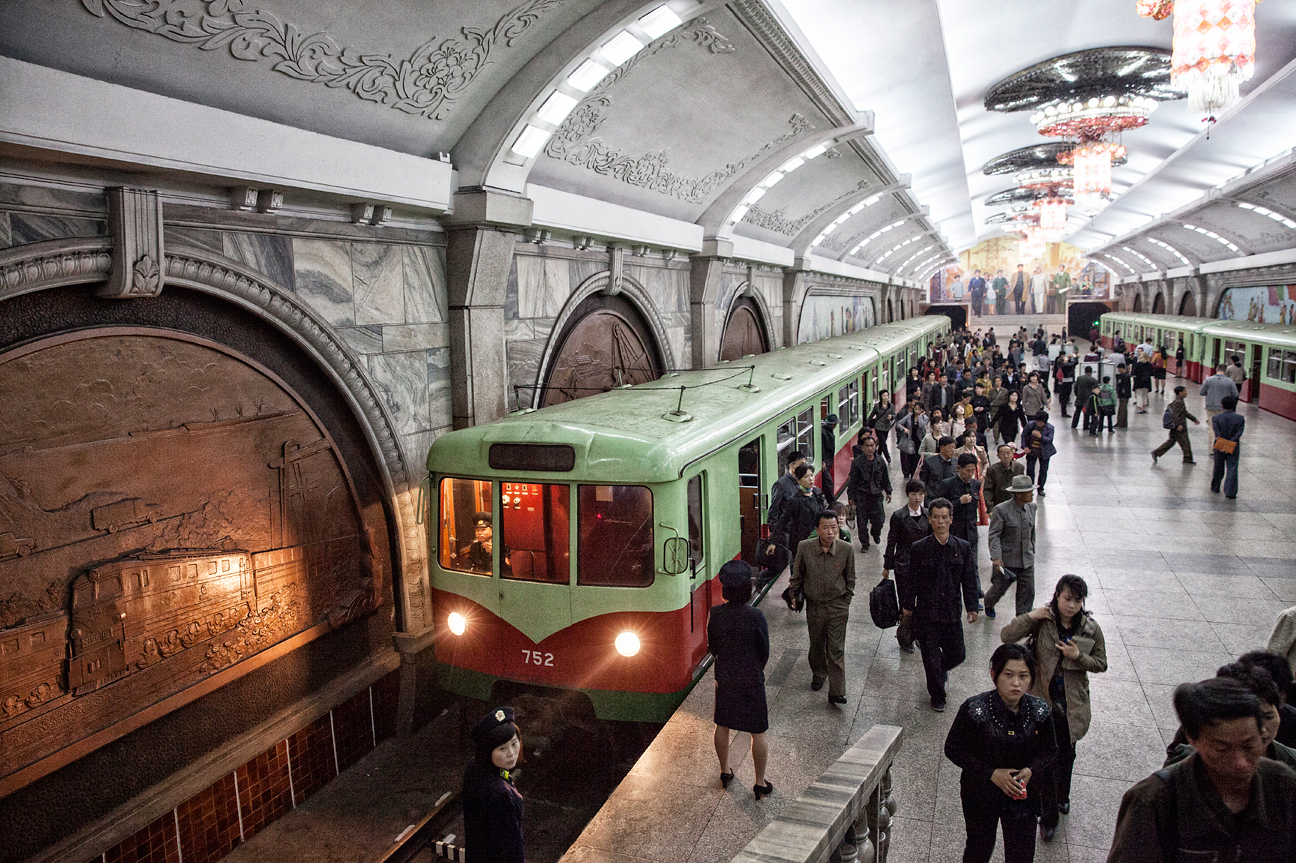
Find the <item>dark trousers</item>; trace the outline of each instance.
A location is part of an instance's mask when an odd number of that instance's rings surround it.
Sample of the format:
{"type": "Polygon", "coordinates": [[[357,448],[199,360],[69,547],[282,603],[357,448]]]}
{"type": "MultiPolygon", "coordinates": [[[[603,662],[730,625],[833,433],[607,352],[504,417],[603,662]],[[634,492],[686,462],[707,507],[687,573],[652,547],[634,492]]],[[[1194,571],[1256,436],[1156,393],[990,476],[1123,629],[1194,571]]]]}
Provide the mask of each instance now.
{"type": "Polygon", "coordinates": [[[1079,397],[1077,395],[1077,400],[1071,416],[1071,428],[1076,429],[1083,417],[1085,424],[1084,429],[1088,431],[1088,417],[1084,415],[1086,406],[1081,404],[1079,397]]]}
{"type": "Polygon", "coordinates": [[[1016,315],[1020,315],[1025,314],[1026,304],[1024,300],[1014,297],[1016,315]]]}
{"type": "MultiPolygon", "coordinates": [[[[1034,567],[1014,567],[1008,567],[1016,576],[1015,609],[1017,616],[1032,611],[1035,595],[1034,567]]],[[[1002,571],[992,572],[991,586],[985,593],[984,604],[986,611],[993,611],[996,604],[1005,594],[1011,583],[1007,580],[1002,571]]]]}
{"type": "Polygon", "coordinates": [[[1057,391],[1061,412],[1063,416],[1067,416],[1067,409],[1070,399],[1073,387],[1073,382],[1063,382],[1057,384],[1057,391]]]}
{"type": "Polygon", "coordinates": [[[886,519],[884,507],[884,498],[880,496],[859,498],[853,501],[856,507],[856,515],[857,527],[861,548],[865,550],[869,549],[869,536],[872,535],[872,541],[879,544],[882,529],[886,519]]]}
{"type": "Polygon", "coordinates": [[[1190,439],[1186,428],[1182,430],[1171,430],[1168,439],[1153,452],[1154,456],[1158,458],[1164,455],[1177,443],[1181,448],[1184,462],[1193,462],[1193,457],[1190,439]]]}
{"type": "Polygon", "coordinates": [[[1224,494],[1229,498],[1237,497],[1238,490],[1238,476],[1239,454],[1236,449],[1233,454],[1226,454],[1220,451],[1213,451],[1214,463],[1211,485],[1211,490],[1219,493],[1222,481],[1224,494]]]}
{"type": "Polygon", "coordinates": [[[1128,428],[1128,404],[1130,399],[1128,397],[1118,398],[1118,404],[1116,418],[1116,428],[1128,428]]]}
{"type": "Polygon", "coordinates": [[[847,630],[850,600],[844,596],[825,602],[807,600],[806,611],[810,645],[808,659],[814,681],[829,680],[829,696],[845,696],[844,643],[847,630]]]}
{"type": "Polygon", "coordinates": [[[1047,479],[1050,459],[1041,458],[1031,454],[1026,455],[1026,473],[1032,480],[1036,480],[1036,467],[1037,461],[1039,466],[1039,476],[1036,484],[1038,489],[1043,490],[1047,479]]]}
{"type": "Polygon", "coordinates": [[[1058,757],[1046,771],[1047,775],[1039,778],[1043,781],[1037,786],[1041,792],[1043,809],[1039,822],[1046,827],[1055,827],[1059,820],[1058,804],[1070,801],[1073,769],[1076,756],[1076,749],[1070,738],[1069,724],[1066,715],[1054,709],[1052,713],[1055,737],[1058,744],[1058,757]]]}
{"type": "Polygon", "coordinates": [[[888,447],[888,433],[881,431],[875,431],[875,437],[877,445],[877,453],[889,463],[891,459],[888,447]]]}
{"type": "Polygon", "coordinates": [[[945,685],[948,671],[960,665],[967,657],[961,620],[950,623],[928,622],[917,623],[915,628],[923,662],[927,690],[931,699],[940,702],[946,702],[945,685]]]}
{"type": "Polygon", "coordinates": [[[1005,863],[1033,863],[1035,852],[1035,839],[1036,817],[1027,811],[1020,811],[994,801],[989,803],[980,799],[981,795],[999,794],[1007,800],[998,787],[982,791],[961,793],[967,837],[962,863],[988,863],[994,850],[999,826],[1002,822],[1005,851],[1005,863]]]}
{"type": "Polygon", "coordinates": [[[901,465],[903,475],[907,478],[913,476],[919,465],[920,461],[920,454],[916,452],[914,453],[907,453],[902,451],[900,454],[901,465]]]}

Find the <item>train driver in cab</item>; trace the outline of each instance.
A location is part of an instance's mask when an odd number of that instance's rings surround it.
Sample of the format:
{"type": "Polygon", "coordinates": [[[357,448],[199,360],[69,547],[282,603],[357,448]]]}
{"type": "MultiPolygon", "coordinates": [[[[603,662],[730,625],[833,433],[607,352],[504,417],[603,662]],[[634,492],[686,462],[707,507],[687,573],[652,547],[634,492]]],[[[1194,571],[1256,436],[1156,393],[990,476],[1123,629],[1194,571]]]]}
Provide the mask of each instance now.
{"type": "Polygon", "coordinates": [[[474,540],[468,548],[460,554],[460,558],[465,561],[471,571],[488,573],[492,572],[492,554],[493,544],[492,517],[490,512],[479,511],[474,514],[472,521],[474,532],[474,540]]]}

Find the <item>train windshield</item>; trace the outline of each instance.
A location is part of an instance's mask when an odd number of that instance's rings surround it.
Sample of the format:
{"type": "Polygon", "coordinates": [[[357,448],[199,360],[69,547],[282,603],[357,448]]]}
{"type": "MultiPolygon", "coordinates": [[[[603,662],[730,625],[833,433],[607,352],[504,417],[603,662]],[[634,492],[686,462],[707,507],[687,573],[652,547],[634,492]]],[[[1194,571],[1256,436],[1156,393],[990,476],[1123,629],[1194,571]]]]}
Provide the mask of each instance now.
{"type": "Polygon", "coordinates": [[[581,485],[579,489],[578,511],[579,527],[578,583],[582,585],[640,587],[650,586],[654,581],[653,504],[651,490],[640,486],[581,485]]]}
{"type": "Polygon", "coordinates": [[[563,485],[511,482],[502,482],[501,487],[501,520],[503,539],[501,551],[501,576],[510,579],[567,584],[570,578],[569,527],[569,486],[563,485]]]}
{"type": "Polygon", "coordinates": [[[442,568],[488,576],[492,573],[492,507],[491,482],[487,481],[455,478],[445,478],[440,483],[440,535],[438,559],[442,568]]]}

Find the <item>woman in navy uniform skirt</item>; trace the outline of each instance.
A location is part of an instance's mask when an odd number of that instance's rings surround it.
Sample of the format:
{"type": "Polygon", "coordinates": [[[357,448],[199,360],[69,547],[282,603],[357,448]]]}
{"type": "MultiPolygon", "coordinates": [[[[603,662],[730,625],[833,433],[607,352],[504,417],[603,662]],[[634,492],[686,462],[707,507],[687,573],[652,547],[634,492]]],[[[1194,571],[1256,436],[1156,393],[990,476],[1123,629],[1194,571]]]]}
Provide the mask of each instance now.
{"type": "Polygon", "coordinates": [[[514,786],[512,772],[517,764],[521,747],[512,707],[503,707],[489,713],[476,724],[470,733],[476,749],[474,759],[465,769],[462,800],[465,830],[466,858],[477,863],[525,863],[522,823],[523,799],[514,786]]]}
{"type": "Polygon", "coordinates": [[[729,762],[730,730],[751,733],[753,764],[755,775],[754,797],[758,800],[773,792],[773,785],[764,778],[768,750],[765,732],[768,728],[768,715],[765,691],[764,667],[769,657],[769,638],[766,620],[762,612],[747,604],[752,594],[752,569],[745,561],[731,559],[720,568],[719,578],[725,603],[712,609],[707,629],[709,651],[715,658],[716,700],[714,718],[716,725],[714,742],[721,769],[721,782],[726,788],[735,776],[729,762]]]}

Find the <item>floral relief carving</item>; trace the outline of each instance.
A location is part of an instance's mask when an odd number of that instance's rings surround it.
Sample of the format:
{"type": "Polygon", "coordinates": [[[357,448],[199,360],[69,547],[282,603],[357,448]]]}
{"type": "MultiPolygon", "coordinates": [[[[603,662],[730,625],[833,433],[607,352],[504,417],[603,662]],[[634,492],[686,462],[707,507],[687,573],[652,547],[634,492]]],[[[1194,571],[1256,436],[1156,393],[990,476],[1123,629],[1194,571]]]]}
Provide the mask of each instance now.
{"type": "MultiPolygon", "coordinates": [[[[750,208],[742,221],[757,227],[787,236],[795,236],[813,219],[841,204],[846,200],[870,186],[870,180],[860,180],[855,187],[801,217],[794,219],[788,218],[783,209],[766,210],[755,204],[750,208]]],[[[829,245],[830,237],[819,245],[829,245]]]]}
{"type": "Polygon", "coordinates": [[[595,134],[606,118],[606,111],[613,104],[609,91],[646,58],[682,45],[693,44],[715,54],[729,54],[737,52],[735,46],[702,17],[691,21],[681,30],[652,44],[604,78],[569,115],[543,149],[546,156],[580,166],[633,185],[649,189],[694,203],[702,203],[726,182],[754,161],[792,139],[815,128],[808,118],[798,113],[789,118],[789,131],[742,160],[731,163],[702,177],[688,177],[674,172],[668,167],[669,157],[666,150],[634,156],[611,148],[595,134]]]}
{"type": "Polygon", "coordinates": [[[111,17],[125,25],[208,51],[226,49],[237,59],[254,62],[263,59],[273,61],[273,70],[297,80],[348,90],[364,100],[386,105],[398,111],[437,120],[445,119],[453,105],[489,62],[490,53],[501,43],[509,48],[537,22],[542,14],[565,0],[526,0],[499,19],[491,29],[461,28],[462,38],[432,38],[406,58],[364,51],[354,46],[341,46],[327,33],[304,34],[294,23],[284,21],[271,12],[253,8],[244,0],[81,0],[82,5],[97,17],[111,17]]]}

